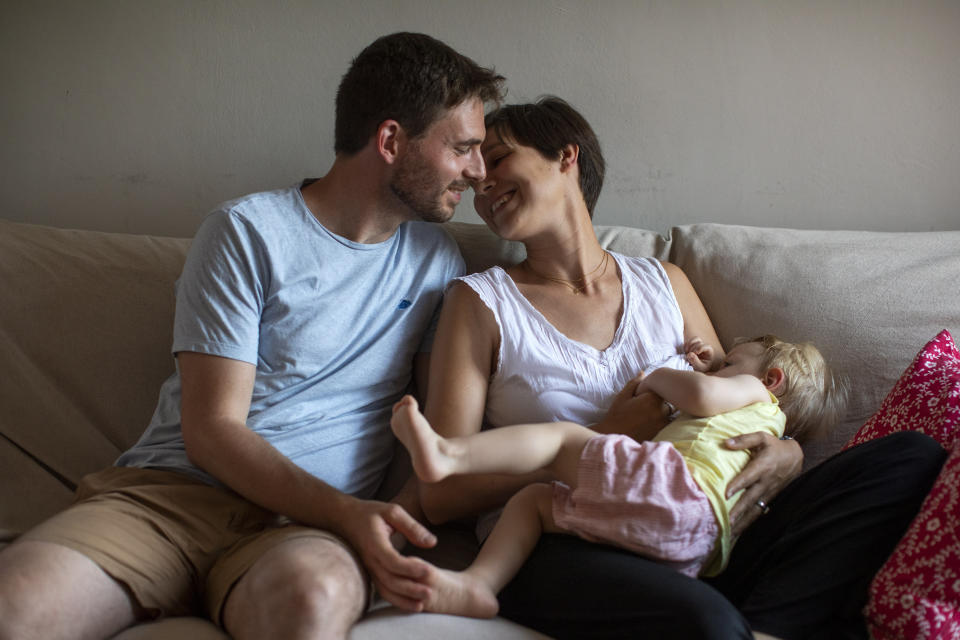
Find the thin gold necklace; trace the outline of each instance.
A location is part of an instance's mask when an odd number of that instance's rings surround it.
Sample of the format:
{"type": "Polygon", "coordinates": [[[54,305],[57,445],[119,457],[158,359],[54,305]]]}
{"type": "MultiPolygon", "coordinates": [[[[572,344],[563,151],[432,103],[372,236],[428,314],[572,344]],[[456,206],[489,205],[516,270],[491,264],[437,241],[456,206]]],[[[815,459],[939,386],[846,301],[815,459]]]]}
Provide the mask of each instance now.
{"type": "Polygon", "coordinates": [[[602,268],[602,271],[597,279],[605,274],[610,255],[605,249],[601,260],[597,266],[591,271],[576,279],[567,279],[548,276],[540,273],[534,269],[528,259],[523,262],[524,266],[532,273],[538,277],[548,281],[564,285],[570,288],[575,296],[585,292],[588,283],[587,279],[602,268]]]}

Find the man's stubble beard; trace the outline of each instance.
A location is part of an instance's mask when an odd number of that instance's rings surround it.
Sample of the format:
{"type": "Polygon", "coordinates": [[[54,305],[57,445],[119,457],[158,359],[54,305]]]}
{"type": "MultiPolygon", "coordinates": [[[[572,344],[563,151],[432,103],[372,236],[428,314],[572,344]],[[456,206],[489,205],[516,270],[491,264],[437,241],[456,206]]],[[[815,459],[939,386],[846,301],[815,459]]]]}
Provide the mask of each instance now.
{"type": "Polygon", "coordinates": [[[435,174],[417,150],[416,152],[406,155],[400,162],[389,186],[393,194],[422,220],[427,222],[442,223],[453,217],[454,207],[446,208],[443,203],[443,196],[454,183],[438,187],[434,178],[435,174]]]}

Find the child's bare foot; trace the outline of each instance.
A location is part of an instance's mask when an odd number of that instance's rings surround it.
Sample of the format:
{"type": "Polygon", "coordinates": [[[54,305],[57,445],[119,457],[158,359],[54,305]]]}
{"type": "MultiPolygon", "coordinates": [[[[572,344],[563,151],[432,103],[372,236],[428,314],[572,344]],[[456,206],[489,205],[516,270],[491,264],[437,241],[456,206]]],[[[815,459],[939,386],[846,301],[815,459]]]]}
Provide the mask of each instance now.
{"type": "Polygon", "coordinates": [[[454,473],[454,462],[440,450],[442,438],[435,432],[418,408],[417,402],[412,396],[406,395],[394,405],[391,423],[392,430],[409,452],[414,470],[419,478],[426,482],[437,482],[454,473]]]}
{"type": "Polygon", "coordinates": [[[478,618],[492,618],[498,613],[499,607],[496,595],[487,584],[465,572],[457,572],[436,568],[433,573],[429,582],[431,589],[431,597],[425,602],[424,611],[478,618]]]}

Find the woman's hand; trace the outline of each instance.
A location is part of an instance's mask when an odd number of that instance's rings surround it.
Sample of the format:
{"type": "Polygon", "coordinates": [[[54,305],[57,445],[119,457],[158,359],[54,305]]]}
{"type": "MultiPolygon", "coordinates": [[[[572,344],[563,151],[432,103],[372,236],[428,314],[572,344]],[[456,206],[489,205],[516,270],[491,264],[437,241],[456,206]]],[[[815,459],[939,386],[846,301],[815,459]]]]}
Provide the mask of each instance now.
{"type": "Polygon", "coordinates": [[[798,443],[794,440],[780,440],[767,433],[757,432],[736,437],[727,441],[727,448],[735,450],[749,450],[752,455],[750,462],[727,486],[726,496],[731,497],[743,488],[744,492],[731,512],[730,517],[733,536],[739,536],[758,517],[765,513],[765,509],[758,503],[767,504],[791,481],[801,473],[803,461],[803,453],[798,443]]]}
{"type": "Polygon", "coordinates": [[[607,413],[601,422],[590,427],[598,433],[627,435],[639,441],[650,440],[667,424],[670,412],[667,404],[658,395],[642,389],[643,373],[629,381],[615,397],[607,413]]]}

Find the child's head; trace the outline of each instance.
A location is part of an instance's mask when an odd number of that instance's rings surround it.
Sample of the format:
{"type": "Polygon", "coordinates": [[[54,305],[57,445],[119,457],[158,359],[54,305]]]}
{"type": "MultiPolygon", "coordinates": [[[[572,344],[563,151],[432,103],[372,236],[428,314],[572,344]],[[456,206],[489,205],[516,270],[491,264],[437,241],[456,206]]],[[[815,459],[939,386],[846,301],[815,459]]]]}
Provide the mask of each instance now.
{"type": "Polygon", "coordinates": [[[825,430],[839,422],[846,408],[847,388],[843,380],[833,372],[817,348],[810,343],[788,343],[772,335],[768,334],[756,338],[736,340],[735,345],[758,343],[763,349],[760,356],[761,381],[770,370],[778,369],[783,372],[782,382],[771,390],[777,397],[781,408],[787,417],[785,433],[800,442],[804,442],[822,434],[825,430]]]}

